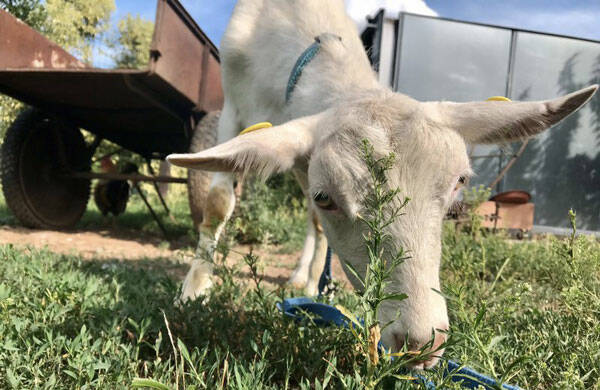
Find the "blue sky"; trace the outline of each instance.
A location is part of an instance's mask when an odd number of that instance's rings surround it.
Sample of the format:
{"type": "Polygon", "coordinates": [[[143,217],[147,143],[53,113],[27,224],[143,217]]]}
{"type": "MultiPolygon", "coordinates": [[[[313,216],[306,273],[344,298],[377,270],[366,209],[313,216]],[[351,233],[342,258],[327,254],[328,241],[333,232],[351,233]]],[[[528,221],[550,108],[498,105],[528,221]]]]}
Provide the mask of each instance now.
{"type": "MultiPolygon", "coordinates": [[[[478,22],[578,37],[591,39],[600,40],[600,0],[438,0],[427,0],[426,3],[441,16],[461,20],[478,22]]],[[[209,37],[218,45],[236,0],[181,0],[184,6],[209,37]]],[[[117,8],[113,16],[113,22],[117,21],[128,13],[137,14],[149,20],[154,20],[156,2],[149,0],[115,0],[117,8]]],[[[110,66],[110,60],[101,56],[96,56],[96,66],[110,66]]]]}

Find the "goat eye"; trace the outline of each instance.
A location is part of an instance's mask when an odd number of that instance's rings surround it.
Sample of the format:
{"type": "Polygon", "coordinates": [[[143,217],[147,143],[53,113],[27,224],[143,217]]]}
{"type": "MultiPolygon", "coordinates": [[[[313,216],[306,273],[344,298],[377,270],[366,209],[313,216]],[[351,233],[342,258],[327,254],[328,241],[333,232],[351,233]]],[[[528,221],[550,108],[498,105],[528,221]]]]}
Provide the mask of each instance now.
{"type": "Polygon", "coordinates": [[[459,190],[465,184],[466,180],[467,179],[463,176],[461,176],[459,177],[454,189],[455,192],[459,190]]]}
{"type": "Polygon", "coordinates": [[[337,206],[333,201],[328,194],[320,192],[319,193],[314,194],[313,199],[316,205],[320,208],[326,210],[333,210],[337,209],[337,206]]]}

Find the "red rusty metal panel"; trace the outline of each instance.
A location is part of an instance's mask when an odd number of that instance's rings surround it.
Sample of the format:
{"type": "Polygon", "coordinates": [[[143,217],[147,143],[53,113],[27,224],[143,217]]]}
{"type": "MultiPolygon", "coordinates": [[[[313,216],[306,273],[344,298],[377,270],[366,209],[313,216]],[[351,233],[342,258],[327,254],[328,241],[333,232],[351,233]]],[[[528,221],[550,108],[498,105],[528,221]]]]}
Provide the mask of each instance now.
{"type": "Polygon", "coordinates": [[[213,69],[218,62],[218,51],[177,0],[158,0],[154,37],[152,44],[150,70],[160,76],[195,104],[198,109],[206,112],[204,101],[210,101],[208,105],[214,109],[219,109],[223,103],[219,104],[220,74],[213,69]],[[214,79],[208,82],[204,80],[207,76],[214,79]],[[217,80],[219,87],[214,89],[217,80]]]}
{"type": "Polygon", "coordinates": [[[70,120],[78,126],[91,131],[126,148],[146,156],[155,153],[163,155],[170,153],[187,151],[189,142],[184,131],[184,120],[194,106],[157,75],[149,75],[147,71],[84,69],[77,70],[73,69],[54,70],[46,69],[24,69],[22,70],[0,70],[0,92],[4,93],[34,106],[41,108],[70,120]],[[156,96],[163,101],[157,103],[156,96]],[[138,90],[136,86],[141,86],[142,90],[138,90]]]}
{"type": "Polygon", "coordinates": [[[208,112],[221,109],[223,105],[223,99],[224,101],[221,79],[221,74],[220,65],[216,58],[212,55],[205,55],[206,60],[203,67],[203,71],[200,98],[198,104],[198,108],[203,111],[208,112]]]}
{"type": "Polygon", "coordinates": [[[59,46],[52,42],[36,31],[6,11],[0,10],[0,69],[19,68],[53,69],[76,68],[85,68],[86,66],[59,46]]]}

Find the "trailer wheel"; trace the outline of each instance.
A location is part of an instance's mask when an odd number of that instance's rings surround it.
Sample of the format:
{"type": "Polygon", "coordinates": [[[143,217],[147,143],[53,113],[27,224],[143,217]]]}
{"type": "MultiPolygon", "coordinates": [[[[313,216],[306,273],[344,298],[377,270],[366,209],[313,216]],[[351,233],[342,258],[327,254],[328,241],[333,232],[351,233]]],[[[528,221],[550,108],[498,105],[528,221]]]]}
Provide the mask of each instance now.
{"type": "MultiPolygon", "coordinates": [[[[202,222],[203,214],[203,209],[209,189],[212,177],[212,172],[196,170],[190,169],[188,173],[188,193],[190,209],[193,222],[195,227],[198,228],[202,222]]],[[[195,127],[191,140],[189,150],[190,153],[198,152],[216,145],[217,143],[218,124],[221,111],[214,111],[206,114],[195,127]]]]}
{"type": "Polygon", "coordinates": [[[0,166],[3,193],[8,206],[17,218],[28,228],[62,229],[71,227],[77,223],[85,211],[90,193],[90,180],[69,178],[61,175],[65,170],[90,171],[90,158],[86,144],[79,129],[37,109],[28,109],[21,113],[8,129],[2,147],[0,166]]]}

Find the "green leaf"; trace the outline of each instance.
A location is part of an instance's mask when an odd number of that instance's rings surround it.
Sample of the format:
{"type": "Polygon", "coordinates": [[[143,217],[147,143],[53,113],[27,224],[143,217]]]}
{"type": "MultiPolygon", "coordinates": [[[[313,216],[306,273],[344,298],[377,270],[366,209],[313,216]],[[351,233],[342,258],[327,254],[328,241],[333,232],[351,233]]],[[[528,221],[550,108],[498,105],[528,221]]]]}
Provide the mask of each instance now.
{"type": "Polygon", "coordinates": [[[20,387],[19,386],[20,381],[16,378],[14,374],[10,368],[7,368],[6,370],[6,374],[8,381],[11,386],[11,387],[16,389],[20,387]]]}
{"type": "Polygon", "coordinates": [[[340,305],[336,305],[335,307],[347,318],[354,324],[357,328],[362,329],[362,325],[357,320],[355,315],[350,312],[349,310],[340,305]]]}
{"type": "Polygon", "coordinates": [[[78,379],[78,377],[73,371],[66,369],[64,369],[63,372],[64,373],[73,378],[74,379],[78,379]]]}
{"type": "Polygon", "coordinates": [[[0,283],[0,300],[8,299],[10,297],[11,291],[10,287],[6,284],[2,283],[0,283]]]}
{"type": "Polygon", "coordinates": [[[180,352],[181,354],[187,362],[191,365],[192,365],[192,360],[189,353],[187,348],[180,338],[177,339],[177,344],[180,352]]]}
{"type": "Polygon", "coordinates": [[[345,265],[354,277],[364,286],[365,284],[363,278],[361,278],[356,269],[348,262],[344,262],[345,265]]]}
{"type": "Polygon", "coordinates": [[[152,389],[165,390],[171,390],[171,388],[153,379],[145,378],[136,378],[132,381],[131,386],[133,388],[140,388],[147,387],[152,389]]]}
{"type": "Polygon", "coordinates": [[[496,345],[506,338],[506,336],[494,336],[490,342],[487,347],[488,352],[489,351],[493,350],[496,345]]]}
{"type": "Polygon", "coordinates": [[[395,293],[397,294],[392,294],[384,295],[383,299],[381,300],[393,300],[400,301],[404,300],[408,298],[408,295],[403,293],[395,293]]]}
{"type": "Polygon", "coordinates": [[[401,380],[414,381],[418,378],[407,375],[392,375],[392,377],[397,378],[395,379],[401,380]]]}

